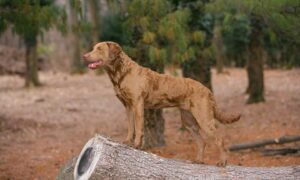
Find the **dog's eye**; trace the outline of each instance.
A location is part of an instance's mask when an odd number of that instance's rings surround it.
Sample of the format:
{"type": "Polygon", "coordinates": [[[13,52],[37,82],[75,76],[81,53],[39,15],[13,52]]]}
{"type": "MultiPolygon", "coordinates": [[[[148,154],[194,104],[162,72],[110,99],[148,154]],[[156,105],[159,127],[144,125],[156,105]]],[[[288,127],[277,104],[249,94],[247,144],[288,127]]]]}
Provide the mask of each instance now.
{"type": "Polygon", "coordinates": [[[101,48],[99,47],[96,48],[98,49],[96,50],[101,51],[101,48]]]}

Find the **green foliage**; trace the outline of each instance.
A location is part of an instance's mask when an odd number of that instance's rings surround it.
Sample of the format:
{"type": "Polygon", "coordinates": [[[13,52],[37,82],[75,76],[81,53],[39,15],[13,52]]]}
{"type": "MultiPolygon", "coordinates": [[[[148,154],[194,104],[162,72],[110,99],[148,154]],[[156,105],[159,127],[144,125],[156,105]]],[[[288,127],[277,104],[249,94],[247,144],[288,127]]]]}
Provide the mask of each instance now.
{"type": "Polygon", "coordinates": [[[152,67],[157,66],[163,67],[162,66],[167,63],[178,63],[188,58],[191,53],[187,53],[189,41],[187,34],[187,25],[190,15],[189,9],[174,10],[169,2],[164,0],[132,0],[128,6],[128,15],[126,20],[123,25],[123,27],[126,31],[127,42],[126,43],[128,47],[125,48],[131,57],[141,60],[141,64],[152,67]]]}
{"type": "Polygon", "coordinates": [[[160,22],[158,30],[159,35],[166,41],[168,45],[167,48],[168,53],[172,54],[168,60],[169,63],[174,62],[172,63],[177,63],[185,61],[188,58],[186,53],[185,53],[188,47],[189,42],[189,38],[187,33],[187,29],[188,29],[187,25],[190,15],[190,13],[188,9],[181,9],[183,10],[178,10],[168,14],[166,17],[162,18],[161,22],[160,22]]]}
{"type": "Polygon", "coordinates": [[[206,37],[205,33],[202,31],[194,31],[194,33],[193,31],[191,35],[192,37],[192,41],[194,44],[198,44],[199,46],[203,46],[205,41],[206,37]]]}
{"type": "Polygon", "coordinates": [[[53,0],[0,0],[0,14],[1,18],[0,25],[0,30],[4,30],[8,24],[12,25],[13,31],[24,39],[26,43],[30,43],[36,40],[37,36],[43,34],[43,32],[55,25],[62,30],[66,30],[63,27],[64,23],[65,25],[66,15],[63,9],[55,5],[53,0]]]}
{"type": "Polygon", "coordinates": [[[148,54],[150,61],[150,63],[154,64],[158,62],[156,61],[160,62],[164,62],[167,58],[167,53],[165,49],[160,49],[153,46],[151,46],[150,45],[148,54]]]}
{"type": "Polygon", "coordinates": [[[125,19],[125,15],[121,8],[121,6],[119,2],[117,1],[109,1],[109,9],[112,9],[106,15],[101,17],[101,23],[99,24],[103,24],[100,29],[99,31],[101,32],[101,40],[106,41],[113,41],[121,43],[119,44],[124,44],[124,42],[128,39],[127,36],[124,31],[123,24],[123,23],[125,19]]]}
{"type": "MultiPolygon", "coordinates": [[[[83,11],[83,7],[84,5],[82,1],[78,0],[69,0],[69,4],[71,8],[70,17],[71,15],[71,23],[69,27],[70,31],[73,32],[74,35],[78,36],[79,41],[86,47],[90,46],[93,37],[92,36],[92,25],[90,21],[88,21],[88,20],[85,13],[87,12],[83,11]]],[[[79,52],[78,56],[80,54],[79,52]]]]}
{"type": "Polygon", "coordinates": [[[186,34],[188,37],[187,47],[188,46],[187,50],[185,54],[185,57],[182,62],[187,70],[189,66],[194,66],[196,63],[189,63],[189,61],[197,62],[200,59],[205,59],[209,61],[213,59],[213,51],[209,50],[211,45],[211,39],[213,35],[214,17],[210,14],[205,12],[205,4],[209,2],[205,0],[192,0],[178,1],[174,0],[176,1],[172,1],[177,7],[177,9],[185,9],[189,11],[189,16],[187,20],[187,30],[186,34]]]}
{"type": "MultiPolygon", "coordinates": [[[[203,13],[206,1],[199,0],[183,1],[176,2],[161,0],[142,0],[124,1],[128,3],[125,6],[116,0],[108,1],[110,10],[107,15],[102,18],[102,24],[106,24],[101,28],[102,40],[110,40],[118,42],[123,45],[124,50],[134,59],[139,60],[142,65],[151,66],[162,66],[165,64],[179,64],[209,53],[202,53],[205,49],[210,47],[210,40],[212,36],[213,22],[213,16],[203,13]]],[[[208,57],[213,57],[213,55],[208,57]]]]}
{"type": "Polygon", "coordinates": [[[249,45],[250,39],[250,34],[262,31],[259,40],[260,44],[267,50],[270,58],[267,63],[271,66],[274,66],[272,62],[281,66],[291,62],[295,65],[299,64],[300,60],[298,50],[300,46],[300,11],[296,9],[300,7],[300,0],[266,0],[262,1],[258,0],[246,0],[242,1],[238,0],[217,0],[212,3],[210,3],[205,7],[208,11],[214,14],[217,19],[221,22],[222,30],[224,38],[224,42],[226,49],[226,54],[229,58],[235,60],[240,59],[237,54],[241,55],[245,53],[247,45],[249,45]],[[274,60],[273,56],[277,56],[281,53],[281,60],[274,60]]]}
{"type": "Polygon", "coordinates": [[[226,54],[229,58],[234,60],[237,64],[238,65],[245,65],[243,64],[245,63],[241,62],[243,54],[247,53],[247,48],[250,40],[251,30],[251,25],[250,20],[246,15],[242,14],[238,14],[224,13],[224,18],[222,27],[222,31],[223,41],[226,48],[225,47],[225,52],[226,54]]]}
{"type": "Polygon", "coordinates": [[[37,49],[37,51],[38,57],[43,56],[41,57],[46,57],[50,55],[50,54],[54,52],[55,46],[54,48],[53,44],[50,45],[40,44],[37,49]]]}
{"type": "Polygon", "coordinates": [[[202,83],[207,87],[211,89],[211,80],[210,69],[213,56],[213,51],[211,51],[211,40],[213,36],[214,17],[210,14],[205,11],[205,4],[209,3],[209,0],[186,0],[182,1],[178,0],[170,0],[175,6],[176,10],[186,9],[189,13],[189,18],[187,19],[186,35],[187,48],[183,54],[183,58],[181,60],[181,66],[183,70],[183,75],[186,77],[192,78],[202,83]]]}
{"type": "Polygon", "coordinates": [[[23,40],[25,44],[26,48],[26,69],[25,80],[26,78],[25,86],[27,87],[34,86],[38,86],[42,84],[39,81],[38,75],[37,58],[37,37],[52,27],[55,26],[61,30],[61,31],[65,31],[65,25],[66,15],[65,11],[54,4],[54,0],[0,0],[0,32],[3,32],[8,26],[11,27],[13,32],[20,36],[23,40]]]}

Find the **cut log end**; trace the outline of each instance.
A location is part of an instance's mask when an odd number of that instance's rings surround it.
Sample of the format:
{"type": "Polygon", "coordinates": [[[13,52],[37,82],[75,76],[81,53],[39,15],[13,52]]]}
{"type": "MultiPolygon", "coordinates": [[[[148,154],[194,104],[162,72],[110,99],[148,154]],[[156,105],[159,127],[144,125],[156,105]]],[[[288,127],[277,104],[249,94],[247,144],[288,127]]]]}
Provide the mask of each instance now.
{"type": "Polygon", "coordinates": [[[84,147],[79,155],[75,165],[74,172],[74,178],[80,180],[82,180],[89,179],[89,178],[94,171],[101,154],[100,154],[102,146],[102,143],[99,143],[97,142],[99,138],[96,135],[96,137],[89,140],[84,147]]]}
{"type": "Polygon", "coordinates": [[[91,164],[95,153],[92,147],[88,147],[90,148],[87,148],[83,154],[83,155],[80,160],[78,166],[77,172],[78,176],[82,176],[89,168],[91,164]]]}

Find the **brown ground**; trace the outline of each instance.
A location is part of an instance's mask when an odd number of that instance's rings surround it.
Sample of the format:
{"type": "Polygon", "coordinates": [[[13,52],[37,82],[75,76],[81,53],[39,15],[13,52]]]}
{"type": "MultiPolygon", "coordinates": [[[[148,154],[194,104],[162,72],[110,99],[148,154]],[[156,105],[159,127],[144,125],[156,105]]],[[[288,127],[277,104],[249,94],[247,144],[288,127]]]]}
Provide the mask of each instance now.
{"type": "MultiPolygon", "coordinates": [[[[46,85],[35,89],[23,89],[23,79],[16,76],[0,76],[0,179],[54,179],[59,168],[69,159],[79,153],[86,141],[96,133],[107,136],[119,141],[125,138],[127,130],[124,109],[115,96],[111,84],[106,75],[98,76],[91,74],[72,76],[64,74],[41,73],[41,79],[46,85]]],[[[244,93],[247,84],[246,71],[239,69],[230,69],[228,74],[217,75],[213,72],[213,82],[214,92],[219,105],[224,110],[242,112],[243,116],[241,120],[233,125],[223,126],[219,129],[224,133],[226,145],[261,139],[278,137],[284,135],[300,135],[300,69],[287,71],[277,70],[266,70],[265,76],[266,82],[266,102],[253,105],[244,105],[247,97],[244,93]]],[[[193,160],[196,148],[195,144],[187,132],[179,130],[181,125],[178,112],[174,109],[167,109],[164,114],[166,119],[166,146],[149,150],[162,156],[180,159],[193,160]]],[[[300,156],[295,155],[283,156],[262,156],[259,152],[244,151],[242,152],[229,154],[229,164],[249,166],[282,166],[300,164],[300,156]]],[[[206,163],[212,164],[216,162],[217,154],[215,147],[209,146],[205,158],[206,163]]]]}

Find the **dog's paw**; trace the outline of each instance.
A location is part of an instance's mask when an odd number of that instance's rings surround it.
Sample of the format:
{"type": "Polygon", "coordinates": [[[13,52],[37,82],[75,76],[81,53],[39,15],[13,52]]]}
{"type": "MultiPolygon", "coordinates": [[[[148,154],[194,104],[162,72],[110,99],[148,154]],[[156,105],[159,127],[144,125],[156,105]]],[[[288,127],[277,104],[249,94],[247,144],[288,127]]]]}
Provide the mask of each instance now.
{"type": "Polygon", "coordinates": [[[133,140],[131,139],[126,138],[125,141],[124,139],[122,143],[125,144],[133,144],[133,140]]]}
{"type": "Polygon", "coordinates": [[[133,146],[133,142],[134,141],[130,140],[127,139],[122,142],[122,143],[129,146],[133,146]]]}
{"type": "Polygon", "coordinates": [[[134,148],[142,150],[142,146],[139,144],[134,144],[133,146],[134,148]]]}
{"type": "Polygon", "coordinates": [[[142,147],[142,143],[139,141],[135,141],[134,144],[134,148],[139,149],[143,148],[142,147]]]}
{"type": "Polygon", "coordinates": [[[205,164],[203,160],[193,160],[192,163],[195,164],[205,164]]]}
{"type": "Polygon", "coordinates": [[[223,161],[219,161],[216,165],[219,167],[225,167],[227,164],[227,160],[221,160],[223,161]]]}

